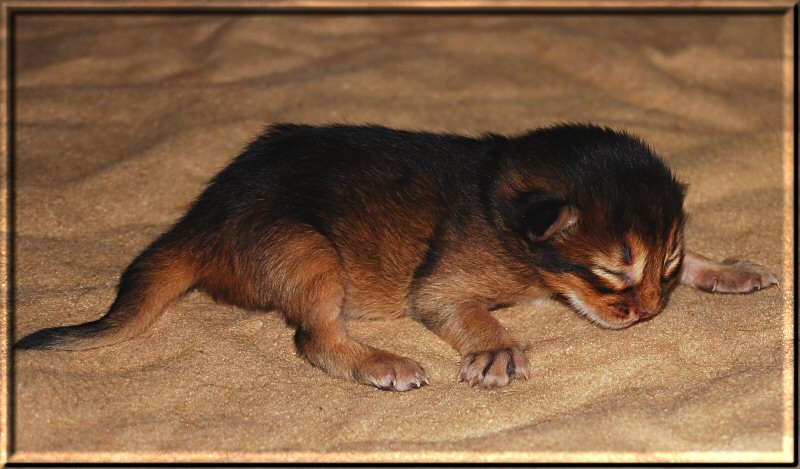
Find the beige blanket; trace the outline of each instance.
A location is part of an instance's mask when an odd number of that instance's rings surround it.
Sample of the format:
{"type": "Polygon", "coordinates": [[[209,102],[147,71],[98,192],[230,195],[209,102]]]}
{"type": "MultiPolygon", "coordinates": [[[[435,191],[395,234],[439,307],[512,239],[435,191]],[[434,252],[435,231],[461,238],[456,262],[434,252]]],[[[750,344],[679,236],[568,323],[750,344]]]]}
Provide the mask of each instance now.
{"type": "Polygon", "coordinates": [[[479,134],[486,131],[512,133],[558,121],[591,121],[631,131],[647,139],[690,186],[688,246],[715,259],[737,256],[763,263],[778,273],[782,285],[749,295],[714,295],[679,287],[666,311],[653,320],[618,332],[599,328],[563,306],[517,307],[496,312],[503,325],[531,344],[532,379],[490,392],[455,382],[459,356],[440,339],[412,320],[350,322],[351,332],[363,341],[418,359],[430,372],[432,385],[409,393],[392,393],[330,378],[295,356],[291,331],[274,312],[244,310],[216,303],[197,291],[176,302],[144,337],[111,347],[87,352],[27,352],[14,354],[13,461],[209,460],[510,461],[791,461],[791,384],[783,370],[790,361],[792,292],[790,214],[784,120],[783,18],[778,15],[317,15],[25,15],[16,20],[16,295],[13,315],[16,338],[42,328],[99,318],[112,302],[119,273],[143,247],[176,220],[206,182],[269,122],[376,123],[395,127],[479,134]]]}

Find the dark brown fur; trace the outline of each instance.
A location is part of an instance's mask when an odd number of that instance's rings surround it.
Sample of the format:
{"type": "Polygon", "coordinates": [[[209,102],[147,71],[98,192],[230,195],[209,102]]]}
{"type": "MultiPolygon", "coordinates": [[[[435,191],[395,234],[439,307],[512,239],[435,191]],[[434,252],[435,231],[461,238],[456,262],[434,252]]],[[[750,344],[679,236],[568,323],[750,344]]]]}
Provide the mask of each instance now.
{"type": "Polygon", "coordinates": [[[185,216],[134,260],[121,277],[117,299],[103,318],[86,324],[41,330],[21,339],[16,348],[86,349],[113,344],[133,337],[150,325],[169,303],[191,288],[201,288],[218,300],[251,309],[278,309],[296,330],[295,340],[299,354],[331,375],[400,392],[427,384],[427,374],[417,362],[355,341],[346,333],[345,318],[392,318],[409,315],[443,338],[463,356],[460,379],[486,387],[500,386],[531,373],[522,342],[512,336],[488,311],[512,304],[551,297],[559,299],[605,327],[623,327],[661,311],[677,282],[719,291],[747,291],[776,281],[766,269],[718,264],[683,250],[683,187],[647,145],[629,135],[594,126],[566,125],[543,129],[517,137],[490,135],[478,138],[396,131],[378,127],[317,127],[284,125],[272,127],[214,179],[185,216]]]}

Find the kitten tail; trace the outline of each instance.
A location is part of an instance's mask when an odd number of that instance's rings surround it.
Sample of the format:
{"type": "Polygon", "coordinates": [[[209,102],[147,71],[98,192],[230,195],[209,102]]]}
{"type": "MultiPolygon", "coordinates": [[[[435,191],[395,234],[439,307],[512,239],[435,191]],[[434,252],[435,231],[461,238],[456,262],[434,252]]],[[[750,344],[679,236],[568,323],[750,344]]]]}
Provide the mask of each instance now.
{"type": "Polygon", "coordinates": [[[106,314],[98,320],[76,325],[44,329],[33,333],[21,339],[15,344],[15,348],[20,349],[86,350],[114,344],[130,339],[144,332],[164,310],[166,306],[194,286],[196,279],[196,272],[186,247],[168,243],[165,236],[155,242],[135,259],[121,276],[116,299],[106,314]]]}

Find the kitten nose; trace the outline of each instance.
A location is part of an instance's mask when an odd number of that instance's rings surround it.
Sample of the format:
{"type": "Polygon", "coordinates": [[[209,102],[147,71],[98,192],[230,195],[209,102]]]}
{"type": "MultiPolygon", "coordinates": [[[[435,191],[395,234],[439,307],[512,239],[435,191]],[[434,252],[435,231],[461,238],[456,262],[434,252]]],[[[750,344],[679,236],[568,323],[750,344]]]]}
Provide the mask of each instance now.
{"type": "Polygon", "coordinates": [[[649,317],[655,314],[658,310],[660,302],[660,297],[658,293],[654,291],[643,291],[635,298],[635,310],[640,319],[649,317]]]}

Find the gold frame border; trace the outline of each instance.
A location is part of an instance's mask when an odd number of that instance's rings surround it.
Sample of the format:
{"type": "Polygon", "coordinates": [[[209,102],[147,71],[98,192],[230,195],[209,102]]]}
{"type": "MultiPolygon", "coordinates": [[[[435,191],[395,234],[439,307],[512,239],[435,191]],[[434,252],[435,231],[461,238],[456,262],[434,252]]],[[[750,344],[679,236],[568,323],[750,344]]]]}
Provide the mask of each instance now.
{"type": "Polygon", "coordinates": [[[796,335],[797,327],[795,315],[796,268],[797,270],[796,247],[797,234],[794,229],[796,223],[797,173],[797,120],[797,65],[798,11],[800,7],[795,3],[793,8],[784,13],[783,23],[784,43],[783,59],[784,63],[784,195],[784,226],[783,230],[784,262],[784,270],[781,284],[784,296],[784,357],[783,374],[784,396],[784,452],[792,457],[794,464],[798,463],[796,434],[797,426],[796,403],[797,393],[796,372],[796,360],[797,354],[796,335]]]}
{"type": "Polygon", "coordinates": [[[0,341],[0,465],[47,463],[192,463],[209,462],[278,463],[323,462],[386,463],[547,462],[599,463],[797,463],[795,424],[795,335],[794,296],[796,256],[794,241],[796,178],[795,132],[796,100],[797,0],[697,0],[690,2],[675,0],[346,0],[200,0],[180,1],[119,0],[112,3],[104,0],[8,0],[0,5],[0,196],[0,230],[3,236],[0,242],[0,315],[4,340],[0,341]],[[11,169],[10,114],[10,21],[15,11],[81,10],[128,11],[134,15],[137,9],[150,11],[180,9],[224,10],[229,11],[255,9],[265,12],[286,9],[323,12],[337,10],[414,10],[437,9],[443,12],[468,9],[476,11],[601,9],[619,13],[623,10],[652,10],[654,14],[664,10],[731,10],[758,13],[783,11],[784,59],[784,219],[783,232],[784,266],[781,284],[784,295],[784,365],[783,369],[784,431],[782,452],[766,452],[458,452],[448,451],[423,453],[404,451],[382,452],[171,452],[12,452],[10,422],[10,373],[11,369],[10,340],[12,327],[9,312],[11,301],[10,257],[11,227],[9,173],[11,169]]]}

